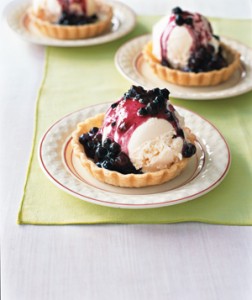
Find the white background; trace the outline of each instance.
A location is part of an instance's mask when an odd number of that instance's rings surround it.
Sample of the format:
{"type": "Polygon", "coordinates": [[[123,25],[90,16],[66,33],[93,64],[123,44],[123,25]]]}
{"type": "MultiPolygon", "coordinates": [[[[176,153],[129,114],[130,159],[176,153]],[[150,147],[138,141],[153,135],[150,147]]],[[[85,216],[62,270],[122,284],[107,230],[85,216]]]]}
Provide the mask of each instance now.
{"type": "MultiPolygon", "coordinates": [[[[247,300],[252,299],[252,227],[247,227],[210,225],[197,223],[161,225],[112,225],[80,226],[19,226],[15,223],[21,198],[32,141],[35,101],[42,77],[44,56],[44,47],[25,43],[9,30],[1,18],[0,35],[0,116],[1,142],[0,147],[1,245],[1,295],[3,300],[57,299],[66,300],[90,299],[94,300],[107,299],[192,299],[196,300],[233,299],[247,300]]],[[[189,10],[200,12],[209,16],[240,18],[252,18],[252,0],[204,0],[170,1],[166,0],[144,1],[125,1],[140,14],[163,14],[178,5],[189,10]]],[[[11,1],[1,0],[0,12],[11,1]]]]}

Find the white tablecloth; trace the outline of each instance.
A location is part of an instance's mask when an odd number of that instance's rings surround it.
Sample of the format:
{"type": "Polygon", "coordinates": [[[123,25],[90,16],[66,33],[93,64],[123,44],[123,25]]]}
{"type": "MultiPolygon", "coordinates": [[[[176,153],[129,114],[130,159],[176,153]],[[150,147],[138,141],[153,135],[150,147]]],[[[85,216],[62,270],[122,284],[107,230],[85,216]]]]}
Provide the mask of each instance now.
{"type": "MultiPolygon", "coordinates": [[[[194,223],[163,225],[113,225],[79,226],[19,226],[15,223],[22,192],[32,141],[35,101],[42,77],[44,54],[44,47],[24,43],[1,22],[0,31],[0,101],[1,105],[0,114],[1,144],[0,148],[1,200],[1,300],[31,300],[106,299],[195,299],[222,299],[247,300],[252,299],[252,227],[221,226],[194,223]]],[[[241,18],[252,18],[252,0],[214,0],[202,1],[198,0],[176,1],[171,0],[141,1],[124,1],[140,14],[162,14],[176,5],[211,16],[241,18]]],[[[0,12],[9,1],[2,0],[0,4],[0,12]]]]}

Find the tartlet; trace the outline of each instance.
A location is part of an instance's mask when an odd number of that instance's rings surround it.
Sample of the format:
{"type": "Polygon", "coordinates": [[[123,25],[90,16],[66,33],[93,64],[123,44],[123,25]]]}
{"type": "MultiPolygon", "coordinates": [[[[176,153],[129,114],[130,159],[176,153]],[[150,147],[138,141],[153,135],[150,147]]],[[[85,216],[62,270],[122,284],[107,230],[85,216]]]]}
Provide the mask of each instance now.
{"type": "MultiPolygon", "coordinates": [[[[107,139],[102,140],[101,133],[101,128],[103,128],[103,134],[105,134],[106,130],[104,126],[107,126],[106,119],[112,120],[109,111],[114,109],[118,102],[117,102],[113,104],[106,114],[102,113],[87,119],[77,125],[77,129],[72,134],[72,141],[73,153],[79,158],[82,165],[92,176],[102,182],[116,186],[123,187],[143,187],[161,184],[169,181],[178,176],[186,167],[191,156],[195,155],[196,149],[195,144],[196,138],[189,128],[183,127],[183,132],[178,133],[180,137],[174,135],[174,139],[182,139],[182,136],[186,136],[183,143],[188,145],[188,149],[183,151],[188,153],[183,156],[177,157],[168,166],[162,169],[158,169],[154,171],[149,171],[141,172],[145,168],[136,169],[137,164],[132,165],[132,163],[127,155],[122,150],[124,145],[121,145],[119,150],[113,159],[116,165],[118,157],[123,156],[118,161],[126,164],[118,167],[113,167],[109,169],[108,165],[103,164],[105,160],[102,162],[97,159],[97,148],[94,149],[95,153],[94,155],[90,155],[89,150],[93,151],[92,145],[86,146],[90,142],[94,141],[99,145],[94,147],[97,147],[103,148],[107,139]],[[86,147],[91,147],[88,151],[86,147]],[[85,137],[86,141],[83,141],[85,137]]],[[[118,101],[139,101],[137,99],[131,100],[125,96],[118,101]]],[[[111,140],[114,145],[116,140],[111,140]]],[[[170,103],[170,109],[173,109],[170,103]]],[[[156,115],[159,117],[158,112],[156,115]]],[[[164,110],[168,110],[165,107],[164,110]]]]}
{"type": "Polygon", "coordinates": [[[54,23],[47,19],[44,13],[35,14],[32,8],[29,9],[27,13],[31,23],[43,34],[50,37],[58,39],[67,39],[71,40],[78,39],[85,39],[101,35],[109,29],[111,25],[111,21],[113,16],[113,10],[111,6],[107,4],[97,2],[96,5],[97,9],[96,13],[97,19],[95,22],[89,24],[79,25],[65,25],[54,23]]]}
{"type": "Polygon", "coordinates": [[[172,14],[161,19],[158,23],[154,25],[152,33],[152,40],[147,43],[143,49],[143,56],[155,74],[160,78],[171,83],[184,86],[214,86],[228,80],[240,66],[240,54],[229,46],[220,41],[220,37],[214,34],[210,22],[203,16],[197,13],[192,14],[177,7],[172,10],[172,14]]]}

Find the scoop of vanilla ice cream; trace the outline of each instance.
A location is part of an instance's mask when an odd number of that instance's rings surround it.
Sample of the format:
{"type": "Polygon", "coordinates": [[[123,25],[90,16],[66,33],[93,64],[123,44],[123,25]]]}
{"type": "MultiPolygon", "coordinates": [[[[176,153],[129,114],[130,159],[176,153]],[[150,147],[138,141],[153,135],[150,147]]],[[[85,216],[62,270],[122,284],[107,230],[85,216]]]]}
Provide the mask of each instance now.
{"type": "Polygon", "coordinates": [[[173,68],[178,69],[183,69],[188,65],[188,61],[193,50],[197,47],[201,45],[207,46],[208,43],[213,46],[216,54],[218,51],[220,42],[213,36],[212,37],[211,28],[208,21],[204,16],[197,14],[191,14],[193,22],[193,27],[186,25],[178,26],[175,22],[174,18],[170,16],[166,16],[161,19],[153,26],[152,35],[152,52],[155,57],[161,62],[162,58],[166,59],[173,68]]]}
{"type": "MultiPolygon", "coordinates": [[[[167,41],[167,54],[166,58],[173,68],[182,68],[186,66],[190,55],[190,50],[192,46],[193,42],[192,37],[186,28],[182,26],[176,26],[172,29],[167,41]]],[[[169,22],[169,17],[163,17],[158,23],[154,25],[153,30],[153,48],[152,52],[157,59],[161,61],[162,57],[161,42],[161,37],[166,27],[169,22]]]]}
{"type": "MultiPolygon", "coordinates": [[[[163,119],[151,118],[137,128],[133,133],[128,144],[128,148],[129,158],[137,170],[141,168],[143,172],[150,172],[157,171],[162,169],[167,168],[174,162],[182,159],[182,155],[181,153],[183,145],[183,141],[181,137],[174,138],[176,132],[170,122],[163,119]]],[[[182,124],[183,122],[182,118],[181,120],[182,124]]]]}

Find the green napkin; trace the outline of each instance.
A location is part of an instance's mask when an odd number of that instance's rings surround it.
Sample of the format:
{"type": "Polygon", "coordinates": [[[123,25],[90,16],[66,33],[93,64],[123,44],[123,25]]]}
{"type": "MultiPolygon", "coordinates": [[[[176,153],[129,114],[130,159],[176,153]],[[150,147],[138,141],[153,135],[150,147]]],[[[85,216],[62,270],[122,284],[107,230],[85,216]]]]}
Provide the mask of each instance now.
{"type": "MultiPolygon", "coordinates": [[[[139,17],[136,29],[129,35],[116,41],[102,45],[79,48],[64,48],[48,47],[46,53],[46,61],[43,81],[38,96],[37,102],[34,141],[22,200],[18,216],[18,224],[83,224],[106,223],[166,223],[190,221],[197,221],[210,223],[252,225],[252,193],[251,159],[252,155],[251,134],[252,92],[234,98],[212,101],[196,101],[172,99],[173,103],[190,109],[200,114],[215,124],[225,137],[231,149],[232,163],[229,173],[222,183],[216,188],[207,194],[192,201],[177,205],[161,208],[137,210],[104,207],[86,202],[73,197],[60,190],[47,179],[39,166],[37,155],[39,140],[50,125],[63,116],[69,113],[89,105],[116,100],[132,85],[118,73],[114,64],[114,56],[119,46],[136,36],[150,32],[153,25],[160,17],[139,17]]],[[[250,46],[252,45],[252,21],[213,19],[212,23],[216,34],[232,37],[250,46]]]]}

